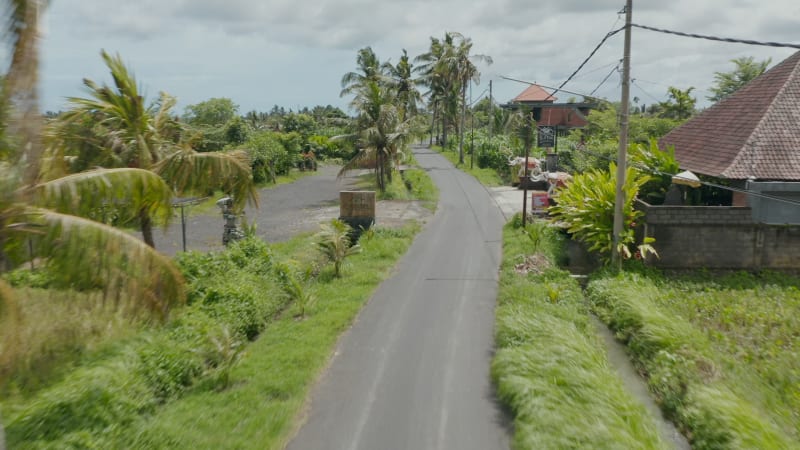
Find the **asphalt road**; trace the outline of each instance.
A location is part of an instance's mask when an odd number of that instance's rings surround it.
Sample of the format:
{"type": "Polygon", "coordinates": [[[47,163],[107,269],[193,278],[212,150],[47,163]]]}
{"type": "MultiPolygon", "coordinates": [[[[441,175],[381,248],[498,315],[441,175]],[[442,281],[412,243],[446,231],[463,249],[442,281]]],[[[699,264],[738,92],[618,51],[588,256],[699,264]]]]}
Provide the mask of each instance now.
{"type": "MultiPolygon", "coordinates": [[[[257,235],[268,242],[276,242],[286,240],[301,232],[318,231],[320,223],[338,215],[339,191],[354,188],[357,179],[350,177],[337,180],[338,166],[321,166],[317,174],[302,178],[292,183],[269,188],[261,189],[259,193],[259,208],[247,207],[244,216],[248,223],[257,223],[257,235]]],[[[223,219],[220,212],[215,209],[207,213],[190,215],[187,219],[187,250],[205,251],[222,249],[223,219]]],[[[165,229],[154,230],[156,248],[165,254],[173,255],[182,249],[181,222],[179,216],[165,229]]]]}
{"type": "Polygon", "coordinates": [[[351,449],[376,450],[436,449],[483,450],[509,448],[510,423],[496,400],[490,380],[489,369],[493,351],[493,328],[503,219],[499,209],[485,189],[471,177],[457,170],[443,157],[424,148],[415,152],[420,165],[428,171],[441,192],[438,210],[401,261],[394,276],[382,284],[349,331],[341,339],[331,365],[314,390],[306,421],[287,448],[294,450],[351,449]]]}

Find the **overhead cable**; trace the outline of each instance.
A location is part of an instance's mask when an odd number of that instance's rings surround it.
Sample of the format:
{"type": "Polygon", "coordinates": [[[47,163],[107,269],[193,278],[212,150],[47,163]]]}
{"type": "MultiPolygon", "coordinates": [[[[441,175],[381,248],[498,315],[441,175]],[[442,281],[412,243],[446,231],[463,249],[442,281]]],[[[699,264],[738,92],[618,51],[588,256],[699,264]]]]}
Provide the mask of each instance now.
{"type": "Polygon", "coordinates": [[[675,31],[653,27],[633,23],[631,26],[651,31],[693,38],[732,43],[738,43],[750,45],[800,49],[800,44],[758,41],[732,38],[728,38],[675,31]]]}

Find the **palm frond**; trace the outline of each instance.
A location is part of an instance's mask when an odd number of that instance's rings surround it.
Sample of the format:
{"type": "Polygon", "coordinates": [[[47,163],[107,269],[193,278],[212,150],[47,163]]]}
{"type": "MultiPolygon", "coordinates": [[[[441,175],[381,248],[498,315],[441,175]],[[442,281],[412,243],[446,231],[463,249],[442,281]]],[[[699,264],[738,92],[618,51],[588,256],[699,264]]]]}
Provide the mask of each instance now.
{"type": "Polygon", "coordinates": [[[142,241],[124,231],[86,219],[39,208],[31,208],[26,211],[27,221],[41,227],[41,232],[33,237],[35,255],[44,258],[60,276],[75,282],[88,282],[102,290],[107,298],[119,300],[124,294],[138,301],[134,306],[137,310],[147,310],[164,319],[172,306],[185,302],[185,283],[183,277],[169,258],[157,252],[142,241]]]}
{"type": "Polygon", "coordinates": [[[213,152],[200,153],[185,149],[173,153],[154,166],[154,171],[170,183],[178,194],[189,193],[205,193],[211,190],[220,189],[233,198],[237,208],[243,207],[246,202],[257,206],[258,202],[257,193],[254,187],[248,158],[246,152],[233,152],[229,153],[213,152]]]}
{"type": "Polygon", "coordinates": [[[130,168],[102,169],[78,173],[36,185],[37,194],[36,198],[39,205],[60,212],[89,218],[101,208],[110,206],[127,219],[132,219],[143,211],[160,223],[167,223],[172,215],[171,205],[172,193],[171,189],[159,175],[148,170],[130,168]]]}

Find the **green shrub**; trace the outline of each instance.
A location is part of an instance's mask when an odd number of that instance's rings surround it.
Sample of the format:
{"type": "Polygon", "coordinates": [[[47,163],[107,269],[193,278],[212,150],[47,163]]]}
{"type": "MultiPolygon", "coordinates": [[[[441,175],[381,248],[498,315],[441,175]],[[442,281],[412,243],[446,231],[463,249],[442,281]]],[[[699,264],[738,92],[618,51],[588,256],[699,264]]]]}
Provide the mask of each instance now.
{"type": "Polygon", "coordinates": [[[202,357],[194,350],[194,343],[177,341],[166,336],[162,335],[152,337],[143,343],[137,352],[139,360],[137,367],[138,371],[146,381],[156,399],[162,403],[179,395],[184,389],[192,385],[197,377],[201,375],[204,369],[202,357]]]}
{"type": "Polygon", "coordinates": [[[55,441],[70,433],[90,431],[98,434],[102,431],[127,426],[141,414],[154,408],[156,401],[145,381],[139,375],[135,363],[123,358],[102,366],[76,371],[58,385],[41,393],[7,424],[7,431],[8,442],[11,448],[46,446],[48,441],[55,441]]]}
{"type": "MultiPolygon", "coordinates": [[[[558,204],[549,208],[553,222],[566,224],[567,230],[577,239],[587,244],[589,250],[595,252],[605,261],[609,261],[613,248],[613,234],[614,208],[616,193],[616,165],[611,163],[607,171],[595,170],[576,175],[568,185],[558,190],[558,204]]],[[[644,213],[633,208],[633,203],[641,186],[650,179],[640,174],[632,167],[627,167],[624,189],[625,199],[623,207],[623,222],[624,235],[621,242],[626,249],[634,244],[633,226],[644,213]]]]}

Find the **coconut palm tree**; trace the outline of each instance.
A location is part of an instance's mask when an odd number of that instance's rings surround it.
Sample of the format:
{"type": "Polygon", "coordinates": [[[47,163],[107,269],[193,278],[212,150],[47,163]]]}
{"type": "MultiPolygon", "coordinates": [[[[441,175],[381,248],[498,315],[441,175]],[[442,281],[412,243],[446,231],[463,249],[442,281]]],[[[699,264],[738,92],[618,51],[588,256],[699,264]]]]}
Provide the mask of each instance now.
{"type": "MultiPolygon", "coordinates": [[[[145,210],[155,213],[164,205],[168,205],[171,191],[164,181],[154,173],[138,169],[99,170],[43,182],[39,178],[43,149],[41,134],[42,118],[38,110],[37,80],[38,68],[38,25],[41,12],[46,5],[46,0],[1,0],[0,5],[12,57],[0,98],[0,140],[3,150],[0,154],[0,274],[19,262],[19,249],[30,243],[28,258],[37,258],[55,268],[62,278],[83,277],[88,273],[104,294],[104,299],[127,296],[136,302],[125,305],[136,310],[148,310],[164,318],[171,306],[185,301],[184,279],[171,261],[129,234],[80,216],[101,205],[122,200],[120,209],[129,213],[145,210]]],[[[0,279],[0,344],[13,346],[18,339],[17,321],[19,300],[26,295],[0,279]]],[[[4,437],[0,425],[0,448],[4,448],[4,437]]],[[[0,365],[7,362],[0,355],[0,365]]]]}
{"type": "Polygon", "coordinates": [[[383,86],[375,82],[369,82],[359,89],[351,105],[359,114],[356,120],[357,133],[348,137],[355,140],[360,150],[353,159],[343,166],[340,172],[340,177],[363,161],[375,160],[376,181],[379,190],[384,191],[386,187],[385,180],[392,180],[392,163],[397,159],[404,149],[410,134],[410,126],[408,120],[402,120],[401,115],[395,104],[396,98],[393,91],[387,86],[383,86]]]}
{"type": "Polygon", "coordinates": [[[348,72],[341,79],[342,90],[339,97],[350,95],[362,88],[371,82],[379,83],[385,78],[381,70],[381,63],[371,47],[367,46],[358,51],[357,60],[357,72],[348,72]]]}
{"type": "Polygon", "coordinates": [[[422,97],[417,87],[423,81],[413,78],[414,66],[410,61],[406,50],[403,49],[401,58],[395,66],[388,62],[383,64],[383,69],[388,78],[388,84],[394,89],[398,104],[400,108],[401,115],[403,119],[409,118],[417,113],[417,103],[422,101],[422,97]]]}
{"type": "MultiPolygon", "coordinates": [[[[178,194],[193,192],[205,193],[219,188],[233,197],[237,208],[242,208],[247,201],[258,204],[248,163],[241,154],[213,152],[198,153],[191,150],[189,144],[177,142],[180,138],[180,126],[170,113],[177,100],[162,91],[157,102],[148,106],[140,93],[135,79],[118,54],[113,56],[102,50],[101,55],[111,73],[114,83],[113,87],[98,84],[85,78],[84,83],[88,90],[89,98],[75,97],[68,99],[73,106],[56,121],[50,131],[51,144],[48,148],[46,177],[62,176],[66,167],[58,163],[83,151],[105,156],[105,161],[113,167],[131,167],[157,171],[178,194]],[[72,131],[76,124],[82,122],[93,123],[90,132],[76,136],[72,131]]],[[[154,244],[152,228],[154,223],[166,223],[170,215],[153,218],[146,210],[141,210],[137,217],[144,241],[153,248],[154,244]]]]}
{"type": "Polygon", "coordinates": [[[471,82],[479,83],[480,79],[480,73],[473,62],[483,62],[489,64],[493,62],[491,57],[479,54],[475,55],[470,54],[473,44],[471,38],[465,37],[459,33],[453,32],[455,43],[450,47],[450,51],[445,53],[441,63],[457,82],[461,96],[461,123],[459,127],[459,162],[464,163],[463,150],[463,146],[465,126],[466,106],[466,94],[468,87],[471,82]]]}

